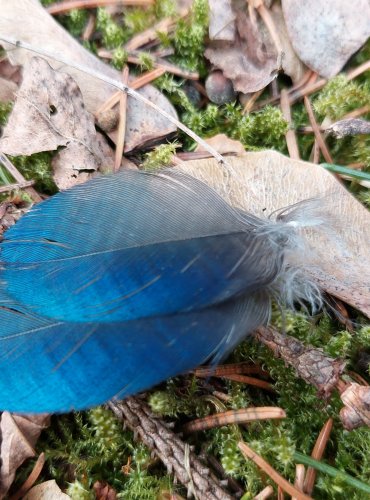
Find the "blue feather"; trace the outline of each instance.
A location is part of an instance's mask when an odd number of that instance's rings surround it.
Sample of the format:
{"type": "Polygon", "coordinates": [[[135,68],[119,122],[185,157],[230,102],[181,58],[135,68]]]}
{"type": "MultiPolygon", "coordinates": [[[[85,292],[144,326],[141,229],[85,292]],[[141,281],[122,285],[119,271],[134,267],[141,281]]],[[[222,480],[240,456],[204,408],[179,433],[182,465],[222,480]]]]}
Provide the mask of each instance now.
{"type": "Polygon", "coordinates": [[[123,171],[113,176],[99,178],[59,194],[36,206],[8,231],[1,245],[0,346],[0,408],[20,412],[50,412],[84,408],[104,402],[113,397],[123,397],[148,388],[169,377],[193,368],[208,359],[220,359],[248,333],[268,319],[269,305],[267,287],[277,280],[283,265],[283,254],[274,241],[257,230],[264,222],[232,208],[210,188],[193,178],[177,173],[154,175],[131,171],[123,171]]]}

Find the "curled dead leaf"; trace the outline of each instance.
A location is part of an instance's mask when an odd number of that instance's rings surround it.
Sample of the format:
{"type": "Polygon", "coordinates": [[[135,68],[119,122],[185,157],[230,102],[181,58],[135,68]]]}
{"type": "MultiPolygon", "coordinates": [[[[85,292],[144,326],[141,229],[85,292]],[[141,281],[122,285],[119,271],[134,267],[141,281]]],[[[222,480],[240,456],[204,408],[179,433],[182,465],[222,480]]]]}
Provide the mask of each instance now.
{"type": "Polygon", "coordinates": [[[0,450],[1,465],[0,472],[0,498],[3,498],[14,480],[16,470],[26,459],[35,456],[35,452],[33,448],[42,430],[49,425],[49,416],[44,414],[36,415],[15,415],[5,411],[1,414],[0,429],[0,433],[2,438],[0,450]]]}
{"type": "MultiPolygon", "coordinates": [[[[36,49],[46,47],[51,53],[62,54],[73,63],[86,66],[115,80],[121,81],[120,72],[102,62],[78,43],[67,31],[52,18],[37,0],[2,0],[1,5],[0,28],[0,37],[14,38],[32,44],[36,49]]],[[[176,127],[165,118],[153,110],[129,97],[127,109],[127,123],[125,139],[125,152],[130,151],[156,141],[176,131],[176,127]]],[[[87,110],[93,114],[111,97],[116,90],[106,83],[90,75],[69,66],[63,66],[63,71],[71,75],[76,82],[81,91],[87,110]]],[[[138,91],[173,116],[177,116],[175,111],[168,99],[152,86],[147,85],[138,91]]],[[[20,48],[15,48],[4,43],[4,47],[8,50],[8,56],[13,63],[23,65],[35,55],[31,52],[20,48]]],[[[49,64],[55,69],[60,67],[60,63],[50,59],[49,64]]]]}
{"type": "Polygon", "coordinates": [[[346,136],[349,136],[365,134],[370,134],[370,122],[362,119],[355,118],[345,119],[336,122],[329,126],[325,131],[333,135],[337,138],[342,138],[346,136]]]}
{"type": "Polygon", "coordinates": [[[71,498],[67,494],[63,493],[55,481],[56,480],[50,480],[45,482],[44,482],[33,487],[23,498],[23,500],[68,500],[71,498]]]}

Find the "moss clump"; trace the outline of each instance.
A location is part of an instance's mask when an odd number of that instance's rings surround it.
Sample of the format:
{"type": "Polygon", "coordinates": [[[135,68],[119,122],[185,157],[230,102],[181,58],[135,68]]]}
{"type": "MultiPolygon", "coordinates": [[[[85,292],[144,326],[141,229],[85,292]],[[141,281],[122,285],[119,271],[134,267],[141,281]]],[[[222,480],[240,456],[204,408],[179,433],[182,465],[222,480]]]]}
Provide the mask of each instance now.
{"type": "Polygon", "coordinates": [[[322,90],[313,102],[313,106],[315,111],[320,117],[329,116],[331,119],[336,120],[340,119],[343,115],[353,110],[368,104],[370,100],[370,87],[367,85],[361,85],[354,81],[348,81],[344,75],[339,75],[331,80],[322,90]]]}
{"type": "Polygon", "coordinates": [[[180,145],[176,142],[172,143],[162,144],[157,146],[150,152],[145,155],[145,158],[142,164],[142,168],[147,171],[155,171],[169,165],[173,156],[176,152],[176,148],[180,145]]]}

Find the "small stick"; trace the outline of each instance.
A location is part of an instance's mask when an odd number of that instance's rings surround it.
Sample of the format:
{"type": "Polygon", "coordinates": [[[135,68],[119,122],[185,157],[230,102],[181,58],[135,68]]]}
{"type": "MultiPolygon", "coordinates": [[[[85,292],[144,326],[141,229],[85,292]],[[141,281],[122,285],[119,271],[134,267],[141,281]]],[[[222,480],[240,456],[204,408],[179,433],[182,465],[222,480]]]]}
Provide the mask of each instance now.
{"type": "MultiPolygon", "coordinates": [[[[127,98],[127,93],[121,93],[120,99],[119,120],[117,137],[117,141],[115,155],[114,170],[118,171],[121,165],[124,148],[125,135],[126,127],[126,120],[127,98]]],[[[129,69],[126,64],[122,72],[122,81],[124,85],[127,85],[129,77],[129,69]]]]}
{"type": "Polygon", "coordinates": [[[277,499],[278,500],[284,500],[285,496],[284,498],[284,490],[280,487],[282,486],[278,486],[277,499]]]}
{"type": "Polygon", "coordinates": [[[291,115],[291,110],[289,100],[288,93],[286,89],[282,89],[280,96],[280,106],[284,117],[288,123],[289,127],[285,135],[289,154],[292,159],[300,159],[298,144],[295,132],[293,126],[291,115]]]}
{"type": "Polygon", "coordinates": [[[232,168],[222,155],[218,152],[204,140],[202,139],[190,129],[182,123],[175,117],[161,108],[151,101],[127,85],[96,70],[88,66],[73,62],[62,56],[50,52],[42,48],[37,48],[26,42],[17,40],[11,37],[0,37],[2,41],[10,44],[16,47],[25,49],[43,56],[48,57],[68,66],[72,67],[100,80],[123,92],[126,92],[128,95],[145,104],[166,118],[177,127],[199,144],[207,151],[232,175],[236,175],[232,168]]]}
{"type": "MultiPolygon", "coordinates": [[[[158,32],[168,33],[175,27],[175,20],[171,16],[160,21],[152,27],[136,35],[132,38],[126,43],[125,48],[128,51],[137,49],[154,41],[158,39],[158,32]]],[[[177,18],[183,18],[187,16],[189,12],[189,7],[179,11],[177,18]]]]}
{"type": "Polygon", "coordinates": [[[274,392],[273,385],[268,382],[252,377],[247,376],[238,374],[232,374],[228,375],[224,375],[223,378],[233,381],[238,382],[245,384],[250,385],[273,392],[274,392]]]}
{"type": "Polygon", "coordinates": [[[270,486],[265,487],[260,493],[255,496],[253,500],[265,500],[271,496],[274,492],[273,488],[269,485],[270,486]]]}
{"type": "Polygon", "coordinates": [[[31,180],[29,181],[19,182],[17,183],[0,186],[0,193],[4,193],[15,190],[20,189],[22,189],[30,187],[34,185],[35,181],[31,180]]]}
{"type": "MultiPolygon", "coordinates": [[[[147,72],[141,75],[130,83],[130,88],[137,90],[142,87],[154,80],[166,72],[163,68],[157,68],[147,72]]],[[[120,101],[120,96],[123,94],[120,90],[108,98],[106,102],[102,104],[102,106],[97,110],[96,115],[98,115],[112,108],[120,101]]]]}
{"type": "MultiPolygon", "coordinates": [[[[296,464],[296,472],[294,485],[298,490],[302,492],[304,491],[304,486],[303,488],[304,483],[305,473],[305,468],[303,464],[296,464]]],[[[297,498],[292,496],[292,500],[297,500],[297,498]]]]}
{"type": "Polygon", "coordinates": [[[154,0],[69,0],[67,1],[57,2],[53,4],[46,8],[47,12],[52,15],[63,14],[70,11],[74,9],[91,9],[103,6],[112,5],[118,4],[128,6],[146,6],[153,5],[154,0]]]}
{"type": "Polygon", "coordinates": [[[82,39],[83,41],[87,41],[90,40],[91,36],[92,36],[95,29],[96,19],[96,17],[92,14],[90,14],[88,20],[88,21],[85,27],[82,35],[82,39]]]}
{"type": "MultiPolygon", "coordinates": [[[[193,72],[185,70],[171,63],[152,54],[148,53],[152,57],[153,61],[153,65],[155,68],[159,67],[163,69],[168,72],[186,79],[193,80],[198,80],[200,75],[196,72],[193,72]]],[[[129,51],[128,54],[127,61],[133,64],[140,65],[141,63],[140,55],[146,52],[134,51],[129,51]]],[[[102,49],[98,51],[99,57],[106,59],[112,59],[113,55],[112,51],[102,49]]]]}
{"type": "Polygon", "coordinates": [[[266,7],[262,1],[256,8],[270,34],[272,40],[275,46],[276,50],[278,54],[282,54],[283,52],[282,46],[279,35],[276,28],[275,23],[269,11],[266,7]]]}
{"type": "Polygon", "coordinates": [[[253,365],[243,362],[240,363],[232,363],[223,365],[213,366],[215,367],[209,366],[198,368],[194,370],[194,375],[198,377],[222,377],[227,375],[236,374],[262,374],[267,376],[269,372],[267,372],[257,365],[253,365]]]}
{"type": "Polygon", "coordinates": [[[248,100],[244,106],[242,113],[245,114],[246,114],[252,111],[253,108],[255,103],[258,99],[265,89],[261,89],[261,90],[254,92],[252,96],[248,100]]]}
{"type": "Polygon", "coordinates": [[[322,153],[327,163],[334,163],[332,158],[325,142],[322,136],[315,118],[311,103],[309,99],[305,95],[304,99],[304,103],[309,119],[311,125],[313,129],[315,137],[322,153]]]}
{"type": "Polygon", "coordinates": [[[278,407],[255,407],[251,408],[245,408],[237,410],[231,410],[224,412],[215,414],[202,418],[196,419],[186,424],[182,428],[183,432],[188,433],[201,431],[232,424],[242,424],[258,420],[279,419],[287,417],[284,410],[278,407]]]}
{"type": "Polygon", "coordinates": [[[290,483],[285,479],[267,462],[260,456],[255,452],[244,442],[240,441],[238,444],[239,449],[240,449],[245,457],[250,459],[264,472],[279,486],[288,494],[297,498],[297,500],[313,500],[311,497],[303,493],[298,490],[290,483]]]}
{"type": "MultiPolygon", "coordinates": [[[[0,161],[12,176],[18,183],[23,183],[28,182],[23,176],[8,158],[4,153],[0,151],[0,161]]],[[[30,195],[32,199],[36,202],[42,201],[42,199],[35,189],[31,186],[25,188],[26,192],[30,195]]]]}
{"type": "MultiPolygon", "coordinates": [[[[317,460],[321,460],[323,456],[333,425],[333,419],[329,418],[322,428],[311,453],[311,457],[317,460]]],[[[305,478],[304,477],[303,491],[310,495],[311,495],[313,490],[317,473],[316,469],[312,467],[308,467],[305,478]]]]}
{"type": "Polygon", "coordinates": [[[32,471],[26,480],[22,485],[17,492],[10,497],[9,500],[18,500],[22,498],[34,484],[37,480],[42,470],[45,463],[45,454],[46,453],[42,452],[37,459],[32,471]]]}

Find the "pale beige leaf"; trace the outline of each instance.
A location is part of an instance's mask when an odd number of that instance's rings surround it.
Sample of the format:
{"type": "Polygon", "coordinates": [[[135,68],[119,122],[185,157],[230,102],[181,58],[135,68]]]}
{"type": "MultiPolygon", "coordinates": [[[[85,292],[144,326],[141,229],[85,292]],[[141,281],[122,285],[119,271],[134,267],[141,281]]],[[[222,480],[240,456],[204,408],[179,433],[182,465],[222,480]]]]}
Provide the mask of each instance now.
{"type": "Polygon", "coordinates": [[[23,500],[67,500],[71,498],[70,496],[62,492],[55,480],[51,480],[44,482],[33,487],[23,498],[23,500]]]}
{"type": "MultiPolygon", "coordinates": [[[[44,48],[53,53],[62,55],[73,63],[87,66],[117,81],[121,81],[120,72],[102,62],[84,48],[55,21],[40,4],[37,0],[1,0],[0,36],[14,38],[29,43],[36,48],[44,48]]],[[[132,105],[133,98],[129,97],[127,111],[127,125],[125,139],[125,151],[130,151],[176,131],[175,126],[159,114],[142,103],[132,105]]],[[[82,93],[87,110],[93,115],[116,90],[109,85],[87,74],[73,68],[64,66],[50,58],[49,62],[54,69],[59,69],[71,75],[77,83],[82,93]]],[[[148,85],[139,90],[144,96],[152,100],[161,108],[176,117],[175,110],[166,98],[152,86],[148,85]]],[[[3,44],[8,51],[8,56],[16,64],[24,65],[34,54],[28,51],[3,44]]]]}
{"type": "Polygon", "coordinates": [[[3,498],[14,480],[16,469],[27,459],[36,455],[33,448],[43,428],[47,427],[49,423],[49,416],[44,414],[36,415],[13,415],[6,411],[1,414],[0,430],[1,438],[0,457],[1,461],[0,476],[0,498],[3,498]]]}
{"type": "MultiPolygon", "coordinates": [[[[245,149],[241,142],[230,138],[224,134],[218,134],[210,138],[206,139],[205,138],[205,142],[211,146],[217,151],[221,154],[234,154],[238,156],[242,156],[246,153],[245,149]]],[[[202,145],[198,145],[195,151],[198,152],[207,152],[202,145]]]]}
{"type": "Polygon", "coordinates": [[[283,11],[291,41],[296,52],[300,58],[305,64],[325,78],[331,78],[339,72],[352,54],[362,46],[370,35],[370,4],[369,0],[327,0],[282,0],[283,11]]]}
{"type": "MultiPolygon", "coordinates": [[[[307,234],[313,251],[308,254],[304,262],[299,263],[312,278],[325,290],[355,307],[370,317],[370,214],[336,179],[333,175],[320,166],[297,160],[293,160],[273,151],[248,153],[240,158],[229,157],[228,161],[235,170],[235,175],[231,176],[228,189],[231,202],[236,206],[262,217],[276,210],[313,197],[323,197],[323,205],[327,218],[336,225],[326,233],[307,234]]],[[[225,192],[225,173],[215,159],[188,161],[182,165],[181,169],[208,183],[223,196],[225,192]]]]}
{"type": "Polygon", "coordinates": [[[235,37],[235,14],[232,9],[231,0],[208,0],[209,6],[209,36],[211,40],[222,40],[233,41],[235,37]]]}

